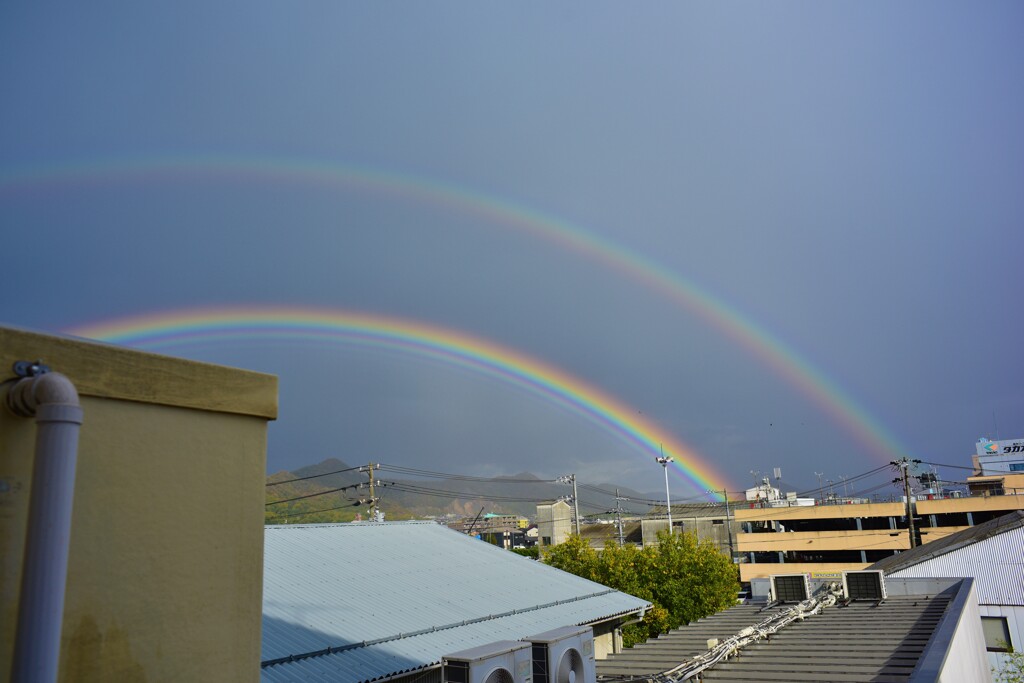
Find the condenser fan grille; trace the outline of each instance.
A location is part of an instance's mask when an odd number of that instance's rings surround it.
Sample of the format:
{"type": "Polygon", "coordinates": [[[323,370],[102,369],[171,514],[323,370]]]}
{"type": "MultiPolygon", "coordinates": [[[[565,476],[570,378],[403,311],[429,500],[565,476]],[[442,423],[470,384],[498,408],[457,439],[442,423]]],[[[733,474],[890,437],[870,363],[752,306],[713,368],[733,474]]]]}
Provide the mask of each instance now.
{"type": "Polygon", "coordinates": [[[497,668],[489,673],[483,683],[514,683],[514,679],[510,671],[504,668],[497,668]]]}
{"type": "Polygon", "coordinates": [[[557,673],[557,679],[556,683],[583,683],[584,679],[584,671],[582,655],[574,648],[568,648],[562,655],[559,662],[557,673]]]}

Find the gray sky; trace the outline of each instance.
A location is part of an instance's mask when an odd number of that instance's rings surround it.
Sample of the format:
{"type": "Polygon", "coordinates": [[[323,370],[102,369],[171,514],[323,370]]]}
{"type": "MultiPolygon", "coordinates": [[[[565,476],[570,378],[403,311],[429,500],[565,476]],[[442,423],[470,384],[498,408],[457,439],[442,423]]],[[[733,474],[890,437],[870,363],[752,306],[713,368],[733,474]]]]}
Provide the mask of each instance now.
{"type": "MultiPolygon", "coordinates": [[[[668,272],[729,307],[783,344],[892,438],[894,452],[964,466],[978,436],[1024,437],[1021,291],[1024,203],[1024,7],[1019,3],[662,3],[629,10],[611,3],[564,4],[187,2],[156,7],[127,3],[0,7],[0,221],[8,248],[0,306],[2,322],[54,332],[116,317],[214,305],[315,306],[384,314],[458,330],[540,359],[604,391],[692,446],[738,487],[780,465],[787,481],[810,488],[818,471],[836,480],[883,464],[835,410],[680,301],[591,256],[460,205],[372,184],[314,181],[288,168],[356,168],[436,186],[567,224],[668,272]]],[[[229,344],[173,348],[173,354],[277,373],[281,379],[281,419],[271,427],[269,466],[273,472],[333,457],[487,475],[525,471],[659,490],[662,472],[649,456],[544,399],[472,372],[380,350],[236,339],[229,344]]],[[[682,473],[675,473],[676,495],[695,492],[682,473]]]]}

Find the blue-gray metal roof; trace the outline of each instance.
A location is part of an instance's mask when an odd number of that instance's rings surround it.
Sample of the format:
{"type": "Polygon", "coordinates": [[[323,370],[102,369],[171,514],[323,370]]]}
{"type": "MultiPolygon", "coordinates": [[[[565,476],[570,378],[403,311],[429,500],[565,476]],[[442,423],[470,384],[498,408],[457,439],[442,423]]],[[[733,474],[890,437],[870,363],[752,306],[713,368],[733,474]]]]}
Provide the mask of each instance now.
{"type": "Polygon", "coordinates": [[[321,677],[342,683],[371,681],[437,664],[445,654],[500,640],[515,640],[560,626],[590,624],[648,608],[647,602],[528,559],[428,521],[323,525],[290,525],[265,528],[262,669],[263,681],[284,681],[321,677]]]}

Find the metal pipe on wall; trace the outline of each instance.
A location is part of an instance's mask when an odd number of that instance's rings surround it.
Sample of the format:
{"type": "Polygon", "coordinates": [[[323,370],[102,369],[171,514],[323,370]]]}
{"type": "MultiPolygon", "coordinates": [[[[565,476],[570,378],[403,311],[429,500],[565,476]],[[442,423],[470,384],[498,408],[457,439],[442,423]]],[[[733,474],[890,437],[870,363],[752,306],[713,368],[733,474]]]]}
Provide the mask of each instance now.
{"type": "Polygon", "coordinates": [[[11,674],[12,683],[51,683],[57,680],[59,662],[79,431],[83,415],[77,392],[72,382],[64,375],[50,372],[40,364],[18,363],[28,374],[18,380],[7,395],[7,408],[20,417],[35,417],[37,427],[26,539],[22,568],[18,618],[11,674]]]}

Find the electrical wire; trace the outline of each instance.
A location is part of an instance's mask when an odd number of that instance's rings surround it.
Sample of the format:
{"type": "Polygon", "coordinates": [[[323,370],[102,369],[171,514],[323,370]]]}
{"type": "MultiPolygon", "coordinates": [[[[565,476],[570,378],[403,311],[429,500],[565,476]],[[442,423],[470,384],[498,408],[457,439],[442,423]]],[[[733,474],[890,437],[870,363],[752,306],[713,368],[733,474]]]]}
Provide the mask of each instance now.
{"type": "Polygon", "coordinates": [[[429,478],[434,478],[463,481],[472,481],[479,482],[529,484],[558,483],[557,479],[550,480],[534,479],[521,479],[501,477],[483,477],[445,473],[394,465],[379,464],[377,469],[397,473],[407,474],[429,478]]]}
{"type": "Polygon", "coordinates": [[[924,464],[930,465],[938,467],[942,467],[972,471],[973,472],[977,468],[963,466],[944,464],[925,461],[920,461],[924,464]]]}
{"type": "Polygon", "coordinates": [[[550,502],[552,498],[532,498],[503,496],[463,491],[452,491],[441,489],[437,489],[401,482],[382,482],[381,485],[390,486],[393,490],[424,495],[453,499],[462,498],[473,498],[501,502],[545,503],[550,502]]]}
{"type": "Polygon", "coordinates": [[[359,483],[305,495],[286,499],[277,500],[265,503],[265,507],[316,497],[350,489],[366,486],[366,483],[359,483]]]}
{"type": "Polygon", "coordinates": [[[318,478],[341,473],[359,470],[363,469],[364,465],[360,467],[355,467],[338,470],[330,472],[302,477],[268,483],[264,485],[268,487],[295,482],[318,478]]]}
{"type": "Polygon", "coordinates": [[[350,509],[357,506],[358,502],[354,501],[357,504],[350,503],[345,505],[310,511],[286,513],[279,514],[275,516],[275,519],[282,518],[288,518],[306,516],[320,513],[345,509],[350,509]]]}

